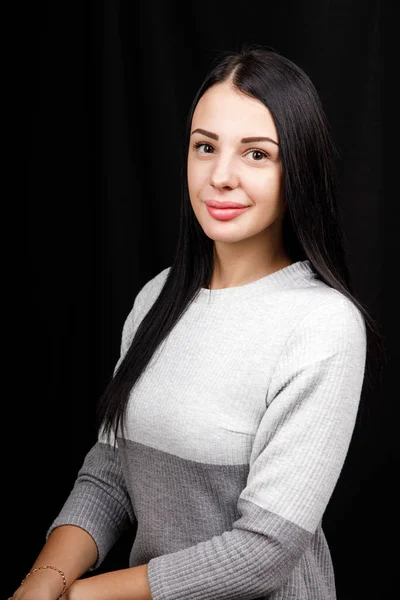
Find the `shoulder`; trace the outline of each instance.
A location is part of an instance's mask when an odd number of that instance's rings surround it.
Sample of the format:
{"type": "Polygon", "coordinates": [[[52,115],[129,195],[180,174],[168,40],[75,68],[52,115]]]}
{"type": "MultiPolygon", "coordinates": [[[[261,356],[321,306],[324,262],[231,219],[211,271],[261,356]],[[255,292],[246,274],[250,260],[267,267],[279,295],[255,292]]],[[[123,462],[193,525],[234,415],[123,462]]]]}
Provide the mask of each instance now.
{"type": "Polygon", "coordinates": [[[127,349],[139,325],[157,298],[166,280],[171,267],[167,267],[153,277],[144,284],[136,295],[134,302],[124,322],[122,332],[121,350],[123,354],[127,349]]]}
{"type": "Polygon", "coordinates": [[[171,267],[167,267],[162,270],[144,284],[136,296],[134,304],[136,316],[141,320],[151,307],[159,295],[164,285],[170,271],[171,267]]]}
{"type": "Polygon", "coordinates": [[[167,278],[170,271],[171,267],[167,267],[158,273],[144,284],[143,286],[139,291],[136,297],[140,305],[148,300],[156,299],[160,292],[167,278]]]}
{"type": "Polygon", "coordinates": [[[326,350],[330,353],[337,351],[347,352],[351,347],[357,352],[364,353],[366,348],[366,326],[364,317],[360,309],[355,302],[340,292],[328,286],[322,286],[314,289],[308,300],[306,309],[294,326],[287,341],[287,346],[308,347],[315,354],[319,349],[325,354],[326,350]]]}
{"type": "Polygon", "coordinates": [[[360,309],[355,302],[339,291],[328,286],[321,288],[313,296],[310,302],[309,309],[300,324],[300,328],[315,327],[320,327],[327,330],[334,328],[338,328],[344,331],[365,330],[365,323],[364,318],[360,309]]]}
{"type": "Polygon", "coordinates": [[[307,309],[293,326],[283,344],[275,365],[268,394],[268,403],[286,386],[295,381],[301,381],[305,389],[317,388],[327,380],[332,390],[342,383],[352,388],[355,381],[361,385],[364,375],[367,347],[366,325],[362,313],[352,300],[343,294],[327,286],[321,294],[317,293],[312,295],[307,304],[307,309]]]}

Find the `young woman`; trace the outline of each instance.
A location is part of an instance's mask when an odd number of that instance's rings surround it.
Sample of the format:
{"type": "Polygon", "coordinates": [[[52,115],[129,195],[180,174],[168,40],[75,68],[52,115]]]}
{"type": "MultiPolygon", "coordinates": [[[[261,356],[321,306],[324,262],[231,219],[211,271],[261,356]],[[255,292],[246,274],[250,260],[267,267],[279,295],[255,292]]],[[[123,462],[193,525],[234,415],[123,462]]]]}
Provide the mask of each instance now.
{"type": "Polygon", "coordinates": [[[173,264],[156,275],[138,293],[123,328],[120,359],[99,404],[99,439],[86,456],[70,495],[49,530],[46,543],[15,595],[13,600],[54,600],[62,595],[69,600],[255,600],[334,600],[336,596],[333,566],[321,522],[344,462],[355,424],[369,355],[379,336],[373,321],[351,290],[336,205],[333,149],[326,120],[314,85],[300,68],[275,51],[249,46],[241,51],[220,56],[198,91],[189,114],[180,234],[173,264]],[[137,529],[127,569],[99,574],[95,571],[122,533],[134,525],[137,529]]]}

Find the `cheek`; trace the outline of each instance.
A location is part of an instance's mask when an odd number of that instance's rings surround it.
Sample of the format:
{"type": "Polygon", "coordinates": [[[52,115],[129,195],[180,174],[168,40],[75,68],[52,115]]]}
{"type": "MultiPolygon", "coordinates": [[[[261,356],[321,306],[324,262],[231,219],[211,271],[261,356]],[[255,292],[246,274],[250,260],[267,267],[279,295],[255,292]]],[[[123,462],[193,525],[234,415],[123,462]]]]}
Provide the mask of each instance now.
{"type": "Polygon", "coordinates": [[[281,196],[282,179],[279,173],[271,169],[270,171],[262,172],[255,174],[248,178],[244,186],[248,193],[253,199],[256,202],[262,202],[264,201],[269,202],[281,196]]]}
{"type": "Polygon", "coordinates": [[[188,186],[190,194],[194,194],[202,189],[204,186],[206,178],[205,170],[201,168],[189,159],[187,169],[187,174],[188,186]]]}

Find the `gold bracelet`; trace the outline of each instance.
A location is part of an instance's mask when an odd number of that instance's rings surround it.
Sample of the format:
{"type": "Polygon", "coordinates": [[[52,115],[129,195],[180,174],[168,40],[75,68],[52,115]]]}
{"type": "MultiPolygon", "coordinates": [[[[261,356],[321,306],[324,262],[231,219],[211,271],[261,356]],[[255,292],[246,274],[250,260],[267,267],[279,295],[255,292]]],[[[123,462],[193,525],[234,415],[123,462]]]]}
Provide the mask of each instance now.
{"type": "Polygon", "coordinates": [[[65,592],[66,588],[66,580],[64,572],[57,567],[50,565],[43,565],[45,566],[40,566],[33,569],[28,573],[22,581],[20,585],[22,585],[27,578],[32,574],[38,571],[46,569],[51,569],[56,571],[61,575],[63,582],[63,588],[61,594],[59,595],[57,600],[62,597],[65,592]]]}

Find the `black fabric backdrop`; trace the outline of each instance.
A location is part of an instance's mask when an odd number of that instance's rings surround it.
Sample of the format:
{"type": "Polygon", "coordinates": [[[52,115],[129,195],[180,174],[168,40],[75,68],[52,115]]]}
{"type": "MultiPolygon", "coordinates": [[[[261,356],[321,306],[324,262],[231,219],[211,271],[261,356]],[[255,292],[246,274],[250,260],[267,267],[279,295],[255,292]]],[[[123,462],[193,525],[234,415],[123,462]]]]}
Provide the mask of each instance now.
{"type": "MultiPolygon", "coordinates": [[[[396,579],[387,564],[393,556],[388,544],[392,535],[390,505],[392,497],[394,415],[395,347],[397,314],[392,287],[398,269],[394,250],[395,224],[391,174],[396,158],[384,142],[384,117],[390,113],[390,95],[384,73],[389,54],[387,45],[392,18],[388,3],[359,0],[278,2],[274,4],[217,2],[106,1],[32,4],[24,8],[16,45],[21,59],[20,80],[23,90],[21,178],[27,174],[28,191],[16,204],[19,220],[17,238],[21,252],[13,283],[15,316],[11,316],[14,339],[12,390],[8,400],[10,428],[5,460],[7,467],[5,539],[6,567],[2,569],[3,598],[11,594],[31,565],[43,543],[45,532],[69,493],[85,453],[95,441],[94,408],[118,357],[121,329],[137,292],[146,281],[171,264],[178,232],[181,165],[181,142],[186,115],[197,86],[219,50],[238,49],[243,41],[272,46],[305,68],[320,92],[340,155],[340,201],[353,286],[383,330],[387,356],[383,377],[363,392],[363,405],[343,471],[323,520],[335,567],[339,600],[364,600],[384,598],[396,579]]],[[[108,557],[103,569],[126,566],[129,540],[122,540],[108,557]]]]}

